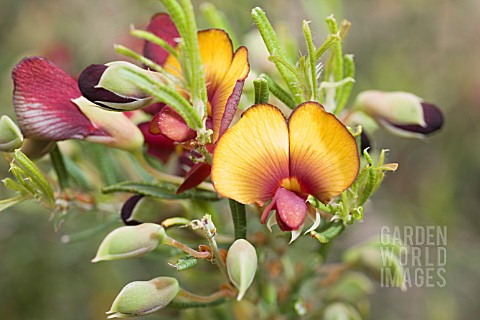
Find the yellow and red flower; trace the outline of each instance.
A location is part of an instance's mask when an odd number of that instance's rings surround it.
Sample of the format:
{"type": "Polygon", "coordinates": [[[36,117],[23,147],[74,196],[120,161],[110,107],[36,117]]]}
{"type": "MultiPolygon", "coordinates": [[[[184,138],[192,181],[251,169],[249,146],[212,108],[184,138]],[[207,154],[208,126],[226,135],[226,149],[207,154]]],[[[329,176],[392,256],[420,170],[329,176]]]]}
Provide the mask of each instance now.
{"type": "MultiPolygon", "coordinates": [[[[213,145],[229,126],[235,115],[245,80],[250,70],[247,48],[242,46],[234,52],[231,40],[225,31],[218,29],[209,29],[198,32],[198,38],[199,48],[205,74],[207,91],[207,128],[212,130],[211,142],[213,145]]],[[[150,133],[164,136],[176,142],[184,142],[195,138],[196,132],[187,126],[184,120],[179,116],[177,112],[168,106],[164,106],[156,114],[150,123],[150,133]]],[[[144,48],[144,56],[161,65],[170,73],[180,79],[183,79],[182,68],[178,60],[173,55],[169,55],[167,51],[159,46],[147,41],[144,48]]],[[[174,47],[175,41],[179,36],[178,31],[168,15],[162,13],[154,16],[146,29],[161,38],[174,47]]],[[[210,165],[206,163],[197,163],[187,174],[185,182],[178,190],[180,192],[196,186],[210,175],[210,165]]]]}
{"type": "Polygon", "coordinates": [[[255,204],[261,206],[272,200],[265,208],[261,218],[262,224],[266,221],[271,210],[276,210],[276,220],[282,230],[287,231],[297,230],[301,227],[308,212],[307,198],[310,194],[325,203],[345,190],[353,183],[357,176],[359,168],[359,159],[356,141],[343,124],[332,114],[326,112],[322,106],[315,102],[306,102],[297,107],[287,121],[279,109],[274,106],[266,104],[255,105],[245,112],[239,122],[227,131],[218,141],[213,155],[212,180],[215,188],[219,194],[245,204],[255,204]]]}

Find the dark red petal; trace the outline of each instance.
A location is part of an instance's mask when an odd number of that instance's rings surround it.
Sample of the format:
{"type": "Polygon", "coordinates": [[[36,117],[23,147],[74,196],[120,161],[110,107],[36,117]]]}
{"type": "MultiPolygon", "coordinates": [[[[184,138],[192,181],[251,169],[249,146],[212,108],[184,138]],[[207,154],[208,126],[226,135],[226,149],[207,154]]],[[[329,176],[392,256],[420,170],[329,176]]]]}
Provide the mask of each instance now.
{"type": "Polygon", "coordinates": [[[443,115],[440,109],[434,105],[422,102],[421,104],[423,109],[424,119],[426,124],[425,128],[419,125],[399,125],[391,124],[394,126],[402,130],[428,135],[437,131],[443,126],[443,115]]]}
{"type": "Polygon", "coordinates": [[[144,108],[141,110],[153,116],[155,115],[162,110],[165,106],[165,104],[161,102],[158,102],[144,108]]]}
{"type": "MultiPolygon", "coordinates": [[[[151,21],[146,30],[154,34],[165,41],[174,48],[177,45],[176,41],[180,36],[178,31],[176,27],[168,14],[164,13],[158,13],[152,17],[151,21]]],[[[160,46],[148,41],[146,41],[144,46],[143,55],[147,58],[151,60],[160,65],[164,64],[169,54],[167,51],[160,46]]]]}
{"type": "Polygon", "coordinates": [[[135,195],[131,197],[124,203],[124,204],[121,209],[121,218],[125,225],[138,225],[141,223],[139,222],[134,220],[130,220],[131,217],[134,209],[137,204],[144,196],[142,195],[135,195]]]}
{"type": "Polygon", "coordinates": [[[144,135],[145,143],[147,146],[147,152],[151,155],[160,159],[164,163],[168,162],[170,157],[175,151],[175,143],[171,140],[164,136],[160,134],[156,135],[149,133],[149,122],[145,122],[138,125],[139,128],[144,135]]]}
{"type": "Polygon", "coordinates": [[[221,120],[219,132],[219,137],[227,130],[234,117],[236,113],[239,101],[241,97],[244,84],[244,80],[240,81],[237,81],[235,86],[233,90],[226,103],[225,109],[221,120]]]}
{"type": "Polygon", "coordinates": [[[106,133],[96,128],[71,100],[82,96],[74,79],[53,63],[43,57],[31,57],[24,59],[16,65],[12,73],[14,88],[13,103],[20,128],[25,136],[41,140],[51,140],[56,141],[74,138],[82,139],[90,135],[106,135],[106,133]]]}
{"type": "Polygon", "coordinates": [[[300,197],[295,193],[290,191],[283,188],[279,188],[276,193],[276,200],[274,205],[276,209],[277,213],[276,214],[277,222],[281,230],[285,231],[289,231],[296,230],[302,225],[306,216],[308,209],[304,199],[300,197]]]}
{"type": "Polygon", "coordinates": [[[92,64],[83,70],[79,77],[78,82],[78,86],[80,90],[82,95],[90,101],[103,107],[109,109],[116,111],[124,111],[121,109],[115,109],[108,105],[102,104],[102,102],[119,103],[129,103],[137,101],[136,99],[132,98],[126,98],[118,95],[108,90],[101,88],[96,87],[100,81],[103,74],[108,67],[106,65],[98,64],[92,64]]]}
{"type": "Polygon", "coordinates": [[[275,203],[277,198],[277,194],[278,190],[277,189],[274,196],[270,202],[265,208],[262,214],[261,219],[261,223],[264,224],[265,224],[269,215],[271,211],[275,209],[275,203]]]}
{"type": "Polygon", "coordinates": [[[193,188],[197,186],[201,183],[206,179],[207,179],[210,174],[211,170],[211,165],[204,163],[196,163],[190,170],[185,177],[185,181],[181,184],[176,193],[179,194],[185,191],[193,188]]]}
{"type": "Polygon", "coordinates": [[[151,122],[150,129],[151,134],[157,134],[159,133],[172,140],[178,142],[184,142],[192,139],[196,137],[196,132],[187,125],[185,121],[172,107],[166,106],[158,113],[154,117],[151,122]]]}

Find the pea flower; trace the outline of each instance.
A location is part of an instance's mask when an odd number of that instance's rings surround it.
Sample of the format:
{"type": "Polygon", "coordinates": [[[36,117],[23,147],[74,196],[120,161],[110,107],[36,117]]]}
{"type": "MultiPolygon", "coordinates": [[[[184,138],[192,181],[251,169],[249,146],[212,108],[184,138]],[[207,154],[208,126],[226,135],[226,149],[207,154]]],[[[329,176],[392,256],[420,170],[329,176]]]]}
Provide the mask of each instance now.
{"type": "Polygon", "coordinates": [[[82,139],[92,142],[99,143],[130,151],[138,149],[143,143],[143,137],[139,129],[125,116],[121,114],[113,114],[95,107],[92,103],[83,98],[77,86],[76,81],[60,68],[47,59],[40,57],[30,57],[22,60],[15,67],[12,74],[14,85],[13,103],[20,128],[25,137],[43,141],[60,141],[70,139],[82,139]]]}
{"type": "MultiPolygon", "coordinates": [[[[79,78],[79,87],[86,98],[102,107],[119,111],[124,111],[142,108],[146,111],[154,104],[157,111],[150,122],[147,133],[143,124],[142,129],[149,153],[158,156],[164,162],[174,150],[169,143],[161,139],[154,139],[151,135],[159,135],[165,137],[174,143],[183,143],[186,150],[192,149],[185,143],[197,138],[197,132],[188,126],[182,117],[172,108],[157,101],[140,90],[136,89],[129,83],[124,83],[116,77],[114,68],[122,65],[118,62],[105,65],[91,65],[83,71],[79,78]],[[165,146],[167,150],[160,152],[156,152],[152,149],[165,146]]],[[[247,48],[242,46],[234,52],[231,40],[225,31],[218,29],[209,29],[198,32],[198,42],[206,80],[207,98],[207,111],[206,128],[212,130],[211,145],[206,148],[211,150],[213,145],[229,126],[235,115],[245,80],[250,70],[247,48]]],[[[181,64],[175,55],[158,45],[146,40],[144,47],[143,55],[150,60],[161,66],[175,79],[179,81],[178,90],[188,99],[189,93],[185,91],[182,85],[184,76],[181,64]]],[[[163,40],[172,47],[176,47],[180,36],[176,27],[168,14],[160,13],[153,16],[148,26],[147,30],[163,40]]],[[[211,166],[206,163],[196,163],[187,173],[185,183],[180,186],[179,192],[195,187],[209,176],[211,166]]],[[[143,70],[151,75],[157,75],[155,71],[143,70]]]]}
{"type": "MultiPolygon", "coordinates": [[[[380,125],[393,134],[404,137],[409,137],[422,138],[441,129],[443,122],[443,116],[439,108],[432,104],[426,102],[421,98],[413,94],[406,92],[388,92],[369,90],[359,94],[355,103],[355,108],[371,117],[380,125]]],[[[349,118],[355,119],[363,125],[365,118],[361,115],[355,114],[349,118]]]]}
{"type": "Polygon", "coordinates": [[[349,187],[356,179],[359,169],[359,158],[355,139],[341,122],[333,115],[325,111],[321,105],[315,102],[306,102],[296,108],[287,121],[280,110],[273,105],[263,104],[255,105],[247,110],[237,124],[228,130],[218,141],[213,155],[212,180],[215,188],[219,194],[245,204],[255,204],[261,206],[272,200],[265,208],[261,217],[262,224],[266,222],[271,210],[275,210],[277,222],[282,231],[291,231],[300,229],[309,210],[305,200],[311,194],[325,204],[349,187]]]}
{"type": "MultiPolygon", "coordinates": [[[[209,29],[198,32],[198,42],[206,79],[208,101],[207,106],[207,127],[213,131],[211,139],[213,145],[229,126],[235,115],[245,81],[250,69],[247,48],[242,46],[234,52],[231,40],[225,31],[218,29],[209,29]]],[[[164,136],[176,142],[185,142],[194,138],[197,134],[186,125],[185,121],[179,116],[177,112],[168,106],[165,106],[155,115],[150,123],[150,133],[164,136]]],[[[174,76],[182,79],[182,69],[178,60],[163,48],[146,40],[144,50],[144,56],[161,65],[174,76]]],[[[147,29],[149,31],[161,38],[171,45],[176,45],[175,40],[180,35],[168,14],[160,13],[153,17],[147,29]]],[[[204,180],[209,176],[211,167],[206,163],[196,163],[187,174],[185,181],[177,191],[181,192],[194,187],[204,180]]]]}

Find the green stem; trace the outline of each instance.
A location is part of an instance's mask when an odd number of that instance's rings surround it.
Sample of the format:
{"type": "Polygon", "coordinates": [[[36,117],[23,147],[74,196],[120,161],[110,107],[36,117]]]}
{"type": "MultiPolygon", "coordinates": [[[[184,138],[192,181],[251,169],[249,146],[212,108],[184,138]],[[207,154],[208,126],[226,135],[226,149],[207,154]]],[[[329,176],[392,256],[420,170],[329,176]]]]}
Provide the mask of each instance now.
{"type": "Polygon", "coordinates": [[[187,51],[187,54],[192,72],[191,86],[192,103],[203,122],[206,118],[207,100],[206,81],[198,43],[197,28],[192,3],[188,0],[179,0],[180,5],[184,13],[186,24],[185,33],[180,35],[184,38],[187,51]]]}
{"type": "Polygon", "coordinates": [[[215,238],[216,230],[210,215],[206,214],[202,220],[203,226],[204,224],[204,229],[205,235],[208,241],[213,254],[214,262],[219,268],[225,277],[229,278],[228,275],[225,263],[221,257],[215,238]]]}
{"type": "Polygon", "coordinates": [[[247,227],[246,212],[245,205],[238,202],[232,199],[229,199],[229,203],[231,211],[233,221],[234,225],[235,240],[242,239],[246,239],[247,227]]]}
{"type": "Polygon", "coordinates": [[[50,153],[50,155],[53,167],[57,175],[60,186],[62,190],[65,190],[69,185],[69,175],[66,169],[64,161],[63,156],[60,151],[57,144],[56,143],[53,149],[50,153]]]}

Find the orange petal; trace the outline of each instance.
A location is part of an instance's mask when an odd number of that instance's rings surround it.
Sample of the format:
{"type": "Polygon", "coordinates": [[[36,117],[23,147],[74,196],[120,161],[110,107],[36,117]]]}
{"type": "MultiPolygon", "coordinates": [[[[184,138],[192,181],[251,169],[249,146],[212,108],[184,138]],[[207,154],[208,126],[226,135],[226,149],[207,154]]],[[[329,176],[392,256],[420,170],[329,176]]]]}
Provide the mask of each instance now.
{"type": "Polygon", "coordinates": [[[325,111],[321,105],[315,102],[307,102],[300,105],[292,114],[289,119],[290,165],[290,174],[292,178],[296,178],[300,184],[303,192],[313,195],[324,203],[328,202],[331,198],[341,193],[353,183],[357,176],[359,168],[359,158],[355,139],[341,122],[333,115],[325,111]]]}
{"type": "Polygon", "coordinates": [[[211,177],[215,188],[219,194],[245,204],[254,204],[263,205],[267,201],[272,198],[284,178],[288,178],[288,128],[283,114],[274,106],[266,104],[253,106],[244,113],[238,123],[225,132],[218,141],[213,156],[212,173],[211,177]]]}
{"type": "MultiPolygon", "coordinates": [[[[227,128],[234,116],[239,99],[236,101],[230,110],[226,110],[227,106],[227,101],[234,92],[237,83],[244,81],[248,75],[250,68],[248,62],[248,52],[246,47],[240,47],[236,52],[234,56],[229,69],[222,80],[218,83],[216,87],[211,87],[209,91],[214,90],[211,100],[212,107],[213,127],[213,134],[212,141],[215,142],[219,136],[226,128],[221,129],[223,118],[227,128]],[[232,116],[228,119],[224,117],[229,115],[232,116]]],[[[239,90],[238,97],[239,98],[241,94],[242,85],[239,90]]],[[[207,77],[207,82],[210,80],[207,77]]]]}
{"type": "Polygon", "coordinates": [[[207,87],[217,88],[228,72],[232,63],[233,55],[233,47],[230,39],[228,35],[225,31],[218,29],[209,29],[198,32],[198,39],[200,54],[204,68],[206,80],[207,80],[207,87]]]}

